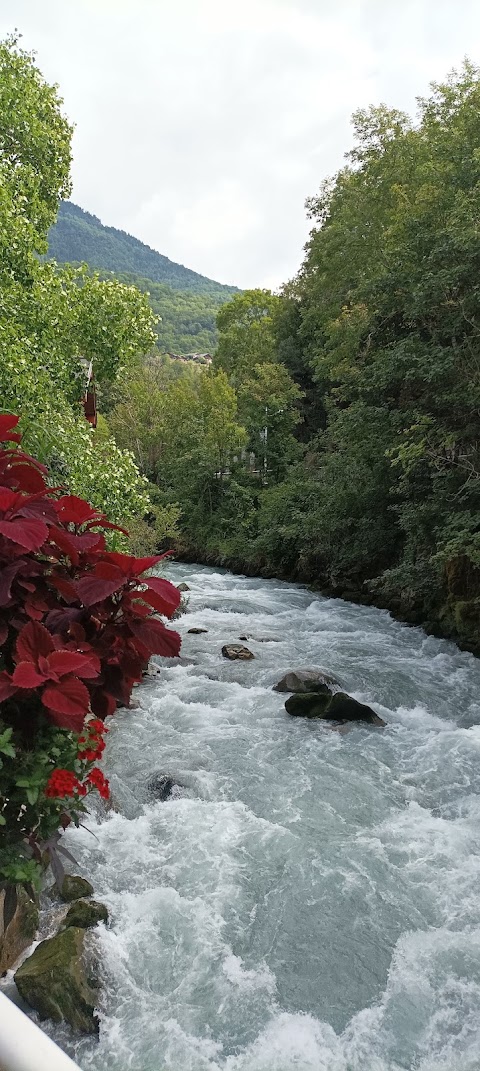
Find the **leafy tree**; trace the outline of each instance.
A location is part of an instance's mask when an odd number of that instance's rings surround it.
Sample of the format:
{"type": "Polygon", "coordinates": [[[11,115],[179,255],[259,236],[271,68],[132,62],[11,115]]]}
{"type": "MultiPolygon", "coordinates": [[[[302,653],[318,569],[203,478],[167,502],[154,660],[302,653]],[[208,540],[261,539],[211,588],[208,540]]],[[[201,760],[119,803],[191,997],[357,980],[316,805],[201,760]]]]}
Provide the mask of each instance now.
{"type": "Polygon", "coordinates": [[[113,441],[96,445],[94,432],[86,425],[80,403],[85,387],[81,358],[92,361],[97,381],[109,382],[120,375],[136,353],[150,349],[154,340],[153,319],[147,298],[133,288],[90,276],[85,269],[63,268],[39,261],[38,254],[46,251],[47,230],[55,219],[59,199],[69,193],[70,127],[60,110],[61,102],[54,87],[47,86],[31,55],[20,48],[14,37],[0,43],[0,357],[0,396],[3,409],[19,410],[27,448],[32,449],[41,460],[50,462],[57,478],[78,493],[86,493],[102,508],[107,498],[113,520],[124,520],[149,506],[145,480],[140,475],[131,455],[121,453],[113,441]]]}
{"type": "Polygon", "coordinates": [[[217,325],[220,336],[215,361],[216,367],[221,368],[227,373],[236,387],[243,377],[257,365],[276,360],[276,346],[273,325],[273,316],[280,302],[279,298],[267,290],[248,290],[236,296],[219,310],[217,317],[217,325]]]}

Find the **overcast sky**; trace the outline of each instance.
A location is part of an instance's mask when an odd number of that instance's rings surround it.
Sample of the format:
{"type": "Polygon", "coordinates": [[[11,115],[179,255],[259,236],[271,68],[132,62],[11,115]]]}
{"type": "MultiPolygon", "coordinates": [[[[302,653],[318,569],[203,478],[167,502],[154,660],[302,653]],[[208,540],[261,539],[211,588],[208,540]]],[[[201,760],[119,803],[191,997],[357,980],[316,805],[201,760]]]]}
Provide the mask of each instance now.
{"type": "Polygon", "coordinates": [[[308,231],[303,201],[316,192],[323,177],[337,170],[351,144],[350,115],[355,108],[383,102],[414,113],[416,96],[426,93],[430,80],[439,80],[466,55],[480,64],[480,0],[0,0],[0,36],[18,27],[25,47],[36,50],[39,65],[48,80],[58,82],[69,118],[75,123],[72,199],[106,223],[127,230],[167,256],[213,278],[243,287],[276,286],[296,274],[308,231]]]}

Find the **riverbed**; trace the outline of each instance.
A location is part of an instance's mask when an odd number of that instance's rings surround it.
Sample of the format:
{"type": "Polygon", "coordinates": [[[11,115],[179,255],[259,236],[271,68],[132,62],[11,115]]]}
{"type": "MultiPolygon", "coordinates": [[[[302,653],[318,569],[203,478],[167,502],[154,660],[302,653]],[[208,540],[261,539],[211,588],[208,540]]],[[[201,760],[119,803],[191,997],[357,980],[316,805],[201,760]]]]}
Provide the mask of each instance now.
{"type": "Polygon", "coordinates": [[[74,1040],[63,1030],[53,1034],[86,1071],[415,1071],[479,1071],[480,1055],[480,661],[450,644],[396,622],[384,611],[324,598],[294,584],[240,577],[198,566],[171,565],[169,579],[189,583],[187,612],[176,624],[183,636],[181,660],[153,660],[150,676],[133,692],[137,707],[112,718],[104,766],[110,779],[115,810],[91,816],[86,828],[68,834],[68,846],[110,911],[111,925],[97,929],[104,969],[100,1038],[74,1040]],[[336,675],[350,695],[372,706],[388,723],[384,730],[358,724],[343,735],[318,722],[290,717],[273,685],[288,669],[321,666],[336,675]],[[228,662],[221,656],[221,646],[247,635],[253,662],[228,662]],[[156,799],[151,777],[167,775],[176,785],[169,800],[156,799]],[[192,626],[209,630],[203,635],[188,635],[192,626]]]}

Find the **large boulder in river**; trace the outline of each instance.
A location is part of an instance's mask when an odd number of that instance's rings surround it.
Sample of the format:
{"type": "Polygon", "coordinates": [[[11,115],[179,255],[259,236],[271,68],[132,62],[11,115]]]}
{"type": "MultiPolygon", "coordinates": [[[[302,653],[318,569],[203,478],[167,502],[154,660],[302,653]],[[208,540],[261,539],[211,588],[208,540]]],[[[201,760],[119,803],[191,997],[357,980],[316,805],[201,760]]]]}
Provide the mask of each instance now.
{"type": "Polygon", "coordinates": [[[318,668],[300,668],[302,669],[288,671],[274,687],[274,691],[295,693],[328,692],[332,691],[332,686],[340,686],[340,682],[328,671],[318,668]]]}
{"type": "Polygon", "coordinates": [[[315,692],[291,695],[284,705],[289,715],[342,722],[360,721],[381,727],[387,725],[373,709],[342,692],[326,694],[315,692]]]}
{"type": "Polygon", "coordinates": [[[222,655],[229,660],[250,660],[255,658],[254,654],[246,647],[240,644],[230,644],[222,646],[222,655]]]}
{"type": "Polygon", "coordinates": [[[93,900],[76,900],[70,906],[65,917],[64,922],[64,927],[78,927],[82,929],[90,928],[95,926],[100,922],[108,922],[108,909],[104,904],[93,900]]]}
{"type": "Polygon", "coordinates": [[[60,890],[60,895],[63,901],[69,903],[80,898],[92,896],[94,891],[90,882],[86,879],[78,875],[65,874],[60,890]]]}
{"type": "Polygon", "coordinates": [[[76,927],[68,927],[57,935],[40,943],[32,954],[15,973],[15,981],[18,991],[28,1004],[38,1012],[41,1019],[49,1018],[57,1022],[66,1021],[76,1030],[87,1033],[97,1033],[98,1021],[95,1015],[97,996],[96,986],[86,965],[85,946],[86,930],[76,927]]]}
{"type": "Polygon", "coordinates": [[[182,582],[177,585],[177,590],[183,593],[183,592],[187,592],[191,590],[189,586],[186,582],[182,582]]]}

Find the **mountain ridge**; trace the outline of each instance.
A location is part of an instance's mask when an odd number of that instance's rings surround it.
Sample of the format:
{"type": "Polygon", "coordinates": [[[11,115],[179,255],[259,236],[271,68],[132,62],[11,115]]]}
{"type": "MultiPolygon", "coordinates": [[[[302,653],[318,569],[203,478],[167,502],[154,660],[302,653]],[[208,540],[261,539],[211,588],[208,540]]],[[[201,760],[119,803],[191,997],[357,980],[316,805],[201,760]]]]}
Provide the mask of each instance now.
{"type": "Polygon", "coordinates": [[[214,296],[227,301],[229,296],[240,292],[239,288],[215,281],[171,260],[128,232],[103,224],[98,217],[70,201],[61,201],[58,217],[48,236],[48,255],[60,263],[87,262],[91,268],[118,273],[135,273],[154,282],[168,284],[172,289],[214,296]]]}

